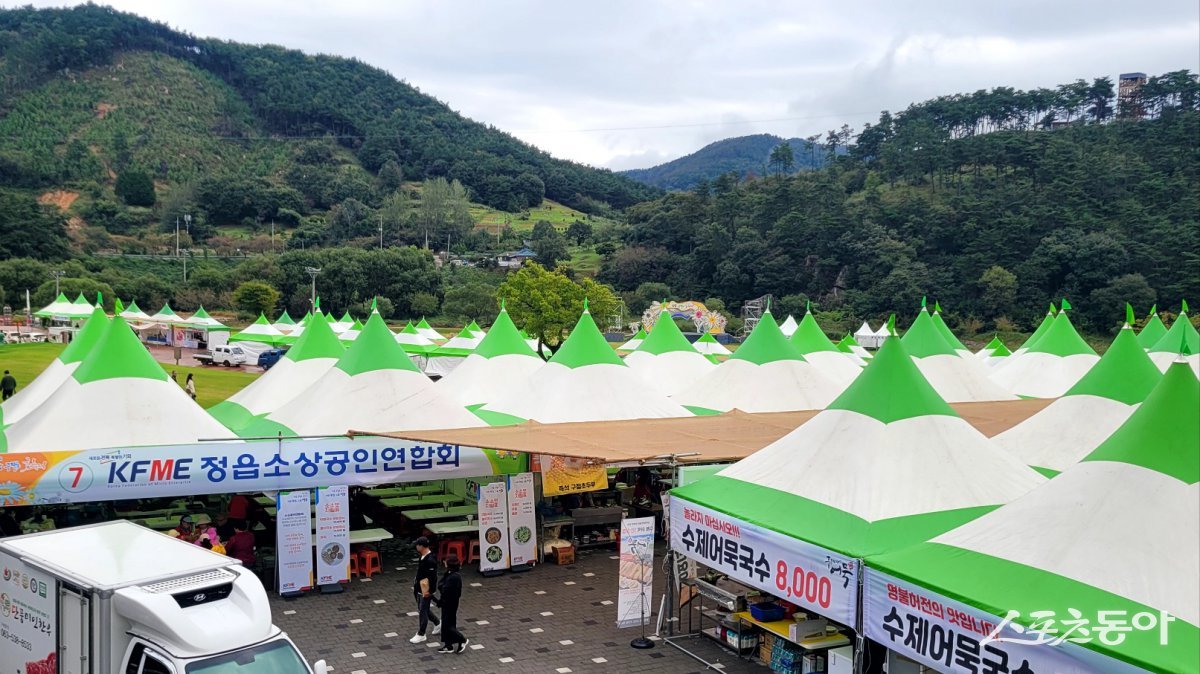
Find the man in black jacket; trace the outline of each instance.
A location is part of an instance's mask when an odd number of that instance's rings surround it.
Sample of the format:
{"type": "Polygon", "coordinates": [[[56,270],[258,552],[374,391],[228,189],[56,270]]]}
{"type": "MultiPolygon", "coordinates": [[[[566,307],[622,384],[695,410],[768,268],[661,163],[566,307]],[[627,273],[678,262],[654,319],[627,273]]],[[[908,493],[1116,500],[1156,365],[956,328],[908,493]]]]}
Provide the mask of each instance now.
{"type": "Polygon", "coordinates": [[[419,618],[419,627],[417,633],[410,639],[410,643],[421,643],[427,641],[426,632],[428,622],[433,624],[432,635],[440,634],[441,626],[439,619],[431,610],[431,604],[433,597],[433,593],[437,586],[437,561],[429,546],[429,540],[424,537],[419,537],[413,542],[420,557],[413,586],[414,596],[417,602],[419,618]]]}

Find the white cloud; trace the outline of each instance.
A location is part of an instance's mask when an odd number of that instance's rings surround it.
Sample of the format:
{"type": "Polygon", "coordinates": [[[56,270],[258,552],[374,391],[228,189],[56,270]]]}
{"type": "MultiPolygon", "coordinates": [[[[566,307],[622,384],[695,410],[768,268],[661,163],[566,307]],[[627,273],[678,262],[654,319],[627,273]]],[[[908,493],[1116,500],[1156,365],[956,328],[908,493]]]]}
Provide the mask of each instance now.
{"type": "Polygon", "coordinates": [[[955,0],[783,3],[764,0],[674,2],[626,0],[590,3],[519,0],[501,3],[480,0],[451,3],[285,0],[166,2],[158,0],[109,0],[115,7],[165,22],[193,34],[356,57],[413,84],[470,117],[508,131],[560,157],[616,168],[646,165],[688,153],[718,138],[764,132],[798,137],[875,119],[881,109],[897,110],[932,96],[1000,86],[1035,87],[1135,70],[1155,73],[1184,68],[1200,71],[1200,3],[1171,0],[1145,0],[1133,8],[1119,0],[1015,0],[1005,3],[963,3],[955,0]]]}

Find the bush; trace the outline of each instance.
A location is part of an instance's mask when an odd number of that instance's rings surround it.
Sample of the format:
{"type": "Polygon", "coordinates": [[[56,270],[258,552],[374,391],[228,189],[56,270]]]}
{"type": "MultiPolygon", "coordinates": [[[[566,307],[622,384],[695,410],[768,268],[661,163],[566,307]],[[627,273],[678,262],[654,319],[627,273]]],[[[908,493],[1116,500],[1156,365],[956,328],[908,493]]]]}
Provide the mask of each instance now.
{"type": "Polygon", "coordinates": [[[410,298],[410,305],[413,316],[429,316],[436,315],[439,309],[439,301],[436,295],[424,291],[413,293],[410,298]]]}
{"type": "Polygon", "coordinates": [[[149,207],[155,205],[156,197],[153,182],[148,174],[139,170],[127,170],[118,175],[115,185],[115,193],[128,205],[149,207]]]}

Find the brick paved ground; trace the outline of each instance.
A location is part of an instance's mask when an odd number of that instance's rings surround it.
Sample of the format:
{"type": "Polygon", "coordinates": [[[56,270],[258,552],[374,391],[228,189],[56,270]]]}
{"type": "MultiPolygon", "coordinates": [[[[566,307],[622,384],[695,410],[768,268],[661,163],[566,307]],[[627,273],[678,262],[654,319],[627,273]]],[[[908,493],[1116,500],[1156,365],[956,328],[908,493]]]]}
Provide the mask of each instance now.
{"type": "MultiPolygon", "coordinates": [[[[437,674],[450,671],[511,673],[624,672],[680,673],[704,671],[704,665],[660,640],[652,650],[638,651],[628,646],[638,629],[616,629],[617,562],[611,550],[581,551],[572,566],[543,565],[524,573],[485,578],[470,570],[464,571],[464,595],[460,613],[460,629],[471,641],[470,650],[461,655],[438,655],[435,641],[413,646],[407,641],[416,631],[415,609],[410,598],[414,556],[393,552],[384,559],[386,572],[368,581],[353,581],[341,595],[311,595],[291,601],[272,596],[274,622],[289,633],[311,662],[323,658],[340,674],[397,674],[405,671],[437,674]]],[[[691,637],[684,644],[716,667],[710,671],[768,673],[768,669],[739,659],[707,638],[691,637]]],[[[655,570],[655,609],[664,591],[660,569],[655,570]]]]}

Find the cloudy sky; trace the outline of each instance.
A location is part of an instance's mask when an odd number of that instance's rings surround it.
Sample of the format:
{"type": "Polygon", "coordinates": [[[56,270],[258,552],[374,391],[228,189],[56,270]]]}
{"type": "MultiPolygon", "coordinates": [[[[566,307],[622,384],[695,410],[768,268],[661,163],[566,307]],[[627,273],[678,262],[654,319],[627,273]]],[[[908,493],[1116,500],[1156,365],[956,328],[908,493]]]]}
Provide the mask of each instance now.
{"type": "MultiPolygon", "coordinates": [[[[787,2],[750,0],[705,1],[601,0],[586,3],[549,0],[418,2],[354,0],[108,0],[107,4],[161,21],[194,34],[354,57],[391,72],[470,117],[499,127],[560,157],[617,169],[649,166],[680,156],[720,138],[766,132],[789,137],[812,135],[848,123],[856,127],[878,115],[936,95],[1003,85],[1028,88],[1133,71],[1155,74],[1178,69],[1200,70],[1200,4],[1194,0],[1083,0],[972,2],[957,0],[787,2]]],[[[39,7],[70,4],[34,1],[39,7]]]]}

